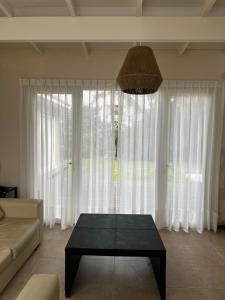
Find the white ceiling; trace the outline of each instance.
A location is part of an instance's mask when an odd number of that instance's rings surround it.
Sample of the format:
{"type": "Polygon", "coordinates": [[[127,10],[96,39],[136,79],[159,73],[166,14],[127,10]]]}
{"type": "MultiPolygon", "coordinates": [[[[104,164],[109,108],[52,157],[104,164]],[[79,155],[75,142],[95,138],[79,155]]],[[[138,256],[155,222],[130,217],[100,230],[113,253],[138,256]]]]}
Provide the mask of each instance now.
{"type": "MultiPolygon", "coordinates": [[[[136,15],[136,4],[137,0],[71,0],[76,10],[77,15],[82,16],[103,16],[136,15]]],[[[143,16],[187,16],[199,15],[204,4],[204,1],[210,2],[210,0],[143,0],[143,16]]],[[[66,0],[3,0],[3,2],[7,2],[11,8],[15,16],[69,16],[69,12],[66,5],[66,0]]],[[[217,0],[209,14],[213,16],[225,16],[225,0],[217,0]]]]}
{"type": "MultiPolygon", "coordinates": [[[[131,47],[135,45],[131,43],[102,43],[98,43],[90,42],[92,43],[85,42],[86,46],[90,53],[93,51],[98,50],[108,51],[111,50],[127,50],[131,47]]],[[[41,50],[48,49],[54,49],[52,48],[59,49],[63,48],[66,49],[83,49],[82,44],[80,43],[63,43],[65,42],[58,43],[54,43],[37,43],[37,45],[41,50]]],[[[188,50],[220,50],[225,52],[225,42],[223,43],[190,43],[188,46],[188,50]]],[[[154,50],[173,50],[177,51],[182,47],[183,43],[176,43],[142,43],[142,45],[146,45],[150,47],[154,50]]],[[[29,48],[32,46],[28,43],[24,43],[14,42],[8,43],[2,42],[0,45],[0,49],[9,48],[16,48],[14,49],[23,48],[29,48]]]]}
{"type": "MultiPolygon", "coordinates": [[[[57,16],[66,16],[71,17],[71,11],[68,6],[68,3],[73,6],[73,11],[76,16],[133,16],[137,14],[137,4],[139,0],[0,0],[0,18],[8,17],[6,11],[13,17],[20,17],[57,16]]],[[[207,5],[207,2],[211,6],[206,16],[215,18],[218,16],[225,16],[225,0],[142,0],[142,12],[141,16],[200,16],[207,5]]],[[[40,49],[56,47],[73,48],[80,48],[85,49],[86,53],[90,52],[97,49],[104,50],[114,50],[127,49],[133,45],[130,43],[52,43],[39,43],[37,45],[40,49]]],[[[225,42],[223,43],[192,43],[188,44],[188,49],[197,50],[225,50],[225,42]]],[[[148,43],[148,45],[157,50],[174,50],[179,51],[184,45],[180,43],[148,43]]],[[[13,47],[30,47],[30,44],[7,43],[0,43],[0,48],[12,46],[13,47]]],[[[186,47],[185,50],[180,52],[183,54],[186,51],[186,47]]]]}

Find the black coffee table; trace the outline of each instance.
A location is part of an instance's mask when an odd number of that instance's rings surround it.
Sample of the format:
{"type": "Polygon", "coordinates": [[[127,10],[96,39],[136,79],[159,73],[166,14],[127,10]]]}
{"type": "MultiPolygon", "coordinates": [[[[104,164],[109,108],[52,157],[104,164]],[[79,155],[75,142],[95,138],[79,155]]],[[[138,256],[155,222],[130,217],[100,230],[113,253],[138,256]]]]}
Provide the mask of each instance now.
{"type": "Polygon", "coordinates": [[[149,257],[151,260],[159,290],[161,299],[165,299],[166,295],[166,251],[157,229],[151,215],[138,215],[116,214],[81,214],[73,231],[65,249],[65,293],[66,297],[70,297],[74,279],[76,275],[82,255],[105,256],[118,256],[141,257],[149,257]]]}

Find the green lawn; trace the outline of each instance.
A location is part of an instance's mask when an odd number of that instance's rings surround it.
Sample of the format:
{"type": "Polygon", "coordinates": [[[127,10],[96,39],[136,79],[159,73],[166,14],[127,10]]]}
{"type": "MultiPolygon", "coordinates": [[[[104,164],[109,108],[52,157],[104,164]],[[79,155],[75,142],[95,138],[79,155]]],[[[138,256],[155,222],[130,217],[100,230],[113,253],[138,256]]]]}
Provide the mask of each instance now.
{"type": "Polygon", "coordinates": [[[114,181],[118,182],[119,180],[118,164],[118,161],[116,158],[114,161],[114,177],[113,175],[114,181]]]}
{"type": "MultiPolygon", "coordinates": [[[[139,181],[146,180],[150,182],[153,182],[155,178],[155,166],[154,162],[150,162],[150,161],[144,163],[140,161],[132,162],[127,161],[126,166],[126,171],[125,169],[126,175],[128,180],[132,180],[135,175],[135,179],[139,181]],[[135,169],[135,173],[134,175],[134,171],[135,169]]],[[[178,184],[178,182],[182,182],[186,180],[186,175],[188,172],[188,168],[184,166],[176,169],[171,165],[169,163],[167,170],[167,176],[169,181],[171,181],[176,180],[178,184]]],[[[114,167],[113,178],[114,182],[118,182],[120,177],[119,172],[118,161],[116,158],[114,161],[114,167]]],[[[93,166],[94,162],[94,159],[90,160],[91,159],[83,159],[83,173],[85,177],[85,172],[89,172],[90,164],[93,166]]],[[[100,166],[100,170],[102,165],[103,168],[104,160],[99,159],[97,165],[100,166]]]]}

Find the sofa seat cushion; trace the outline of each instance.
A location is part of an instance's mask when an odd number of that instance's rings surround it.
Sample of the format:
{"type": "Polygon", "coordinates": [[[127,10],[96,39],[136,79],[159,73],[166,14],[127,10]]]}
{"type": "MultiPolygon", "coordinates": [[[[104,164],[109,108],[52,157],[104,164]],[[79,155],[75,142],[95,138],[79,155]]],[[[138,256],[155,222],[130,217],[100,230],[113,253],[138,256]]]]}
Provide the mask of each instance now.
{"type": "Polygon", "coordinates": [[[53,274],[34,274],[30,279],[16,299],[17,300],[26,300],[30,299],[35,300],[59,300],[59,293],[60,295],[59,286],[59,281],[57,275],[53,274]]]}
{"type": "Polygon", "coordinates": [[[0,272],[1,272],[9,265],[12,260],[12,258],[11,249],[7,248],[0,249],[0,272]]]}
{"type": "Polygon", "coordinates": [[[4,218],[0,223],[0,249],[3,248],[9,248],[12,250],[13,258],[15,259],[29,244],[32,240],[35,233],[36,234],[40,227],[40,220],[36,219],[9,218],[4,218]]]}

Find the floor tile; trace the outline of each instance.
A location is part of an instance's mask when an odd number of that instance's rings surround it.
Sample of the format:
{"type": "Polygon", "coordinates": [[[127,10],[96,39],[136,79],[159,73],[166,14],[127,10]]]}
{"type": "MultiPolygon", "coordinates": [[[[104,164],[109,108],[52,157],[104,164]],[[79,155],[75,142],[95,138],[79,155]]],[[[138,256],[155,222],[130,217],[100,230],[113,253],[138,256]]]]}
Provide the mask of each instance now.
{"type": "Polygon", "coordinates": [[[224,300],[225,298],[225,288],[223,289],[205,289],[204,291],[204,295],[205,295],[207,300],[224,300]]]}
{"type": "Polygon", "coordinates": [[[196,289],[192,288],[190,289],[183,288],[179,289],[168,289],[167,292],[167,300],[207,300],[206,296],[204,294],[204,290],[202,289],[196,289]]]}
{"type": "MultiPolygon", "coordinates": [[[[167,250],[167,300],[225,300],[225,231],[220,231],[216,233],[205,231],[202,235],[195,232],[186,233],[184,232],[171,232],[167,230],[161,230],[160,234],[167,250]]],[[[70,299],[79,300],[135,300],[139,299],[144,300],[160,300],[159,293],[149,258],[127,257],[116,257],[84,256],[81,261],[70,299]]],[[[39,273],[53,273],[57,274],[60,280],[61,295],[59,300],[65,300],[64,291],[64,249],[67,242],[72,231],[72,228],[62,231],[58,225],[51,229],[45,228],[44,233],[43,242],[19,271],[0,296],[0,300],[14,300],[32,274],[39,273]]]]}

